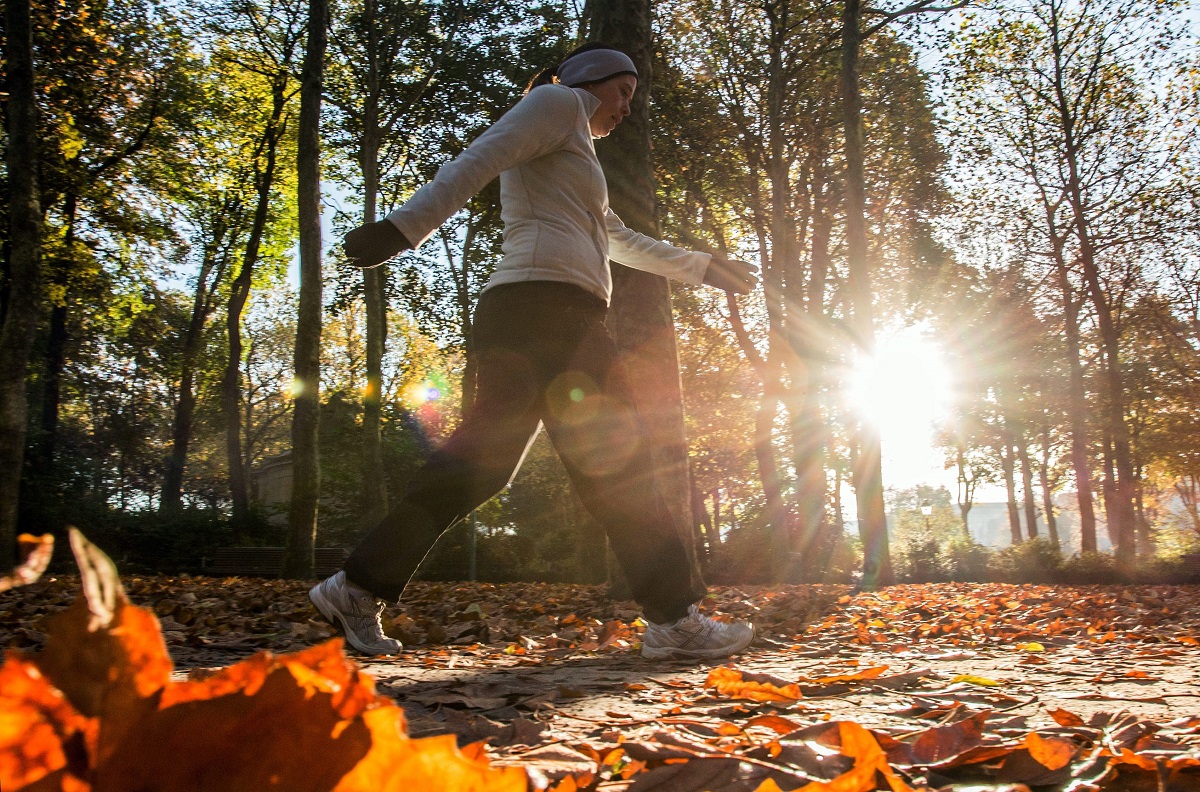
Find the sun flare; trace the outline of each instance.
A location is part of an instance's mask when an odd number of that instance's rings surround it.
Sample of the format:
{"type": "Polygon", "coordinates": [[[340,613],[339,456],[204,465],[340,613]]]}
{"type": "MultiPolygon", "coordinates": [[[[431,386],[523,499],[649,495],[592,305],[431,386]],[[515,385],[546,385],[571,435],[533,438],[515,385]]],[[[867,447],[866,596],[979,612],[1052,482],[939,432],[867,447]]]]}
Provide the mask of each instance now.
{"type": "Polygon", "coordinates": [[[918,325],[878,338],[875,355],[858,359],[851,372],[846,389],[847,405],[858,415],[876,426],[883,441],[885,473],[891,484],[914,483],[940,467],[940,454],[933,446],[934,426],[947,418],[952,401],[953,381],[941,347],[918,325]]]}

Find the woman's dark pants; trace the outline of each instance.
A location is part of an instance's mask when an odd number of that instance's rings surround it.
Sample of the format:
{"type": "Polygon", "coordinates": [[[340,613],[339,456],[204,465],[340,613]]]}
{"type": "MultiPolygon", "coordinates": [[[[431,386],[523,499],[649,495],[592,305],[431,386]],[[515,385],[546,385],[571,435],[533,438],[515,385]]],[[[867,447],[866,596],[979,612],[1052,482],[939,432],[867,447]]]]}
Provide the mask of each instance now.
{"type": "Polygon", "coordinates": [[[344,566],[348,579],[386,601],[397,601],[410,578],[440,535],[510,483],[542,423],[586,508],[602,524],[634,594],[649,620],[662,623],[685,615],[689,605],[703,598],[706,590],[658,487],[650,448],[614,345],[605,325],[605,302],[574,285],[540,281],[496,286],[483,293],[476,308],[472,339],[478,363],[476,399],[457,430],[417,474],[401,502],[357,545],[344,566]]]}

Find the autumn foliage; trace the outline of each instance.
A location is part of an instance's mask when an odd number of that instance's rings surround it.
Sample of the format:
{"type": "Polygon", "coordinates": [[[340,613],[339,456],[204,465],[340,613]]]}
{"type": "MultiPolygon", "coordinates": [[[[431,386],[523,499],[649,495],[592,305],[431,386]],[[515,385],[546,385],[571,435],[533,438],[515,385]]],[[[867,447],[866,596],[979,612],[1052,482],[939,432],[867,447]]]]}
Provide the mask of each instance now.
{"type": "Polygon", "coordinates": [[[373,680],[344,657],[339,639],[294,654],[278,656],[263,652],[202,679],[172,681],[172,666],[154,614],[128,603],[109,560],[76,533],[72,540],[83,568],[86,594],[51,621],[46,649],[35,657],[12,651],[0,672],[0,790],[61,790],[65,792],[145,790],[335,790],[339,792],[435,789],[460,790],[525,790],[527,783],[523,770],[490,768],[479,749],[458,750],[453,736],[409,739],[402,710],[375,692],[373,680]]]}
{"type": "MultiPolygon", "coordinates": [[[[409,710],[408,716],[332,640],[291,653],[262,652],[222,668],[194,667],[188,679],[175,672],[156,615],[130,602],[108,558],[76,534],[72,539],[85,595],[50,615],[40,653],[10,650],[0,673],[0,790],[547,790],[551,792],[899,792],[966,787],[1044,792],[1183,792],[1200,788],[1200,716],[1190,714],[1166,724],[1124,711],[1074,710],[1070,700],[1192,701],[1194,692],[1180,687],[1196,654],[1195,594],[1189,587],[1121,589],[987,586],[903,586],[846,596],[791,588],[722,591],[721,610],[752,617],[778,639],[712,669],[647,663],[636,658],[637,626],[622,603],[594,611],[584,595],[559,601],[526,587],[432,589],[413,598],[394,622],[416,638],[445,623],[447,641],[372,665],[385,689],[409,710]],[[1079,680],[1074,689],[1029,686],[1029,679],[1058,664],[1048,680],[1079,680]],[[458,662],[473,667],[463,676],[433,674],[458,662]],[[985,654],[1003,659],[990,670],[973,663],[985,654]],[[609,695],[584,679],[607,680],[609,695]]],[[[231,629],[238,599],[301,599],[266,582],[188,580],[174,593],[130,578],[130,596],[144,596],[167,621],[177,651],[201,650],[205,633],[231,629]],[[230,611],[219,618],[195,594],[219,585],[229,591],[230,611]]],[[[27,584],[49,558],[49,539],[25,538],[30,560],[6,580],[27,584]]],[[[34,610],[35,593],[5,599],[5,614],[34,610]]],[[[310,641],[307,622],[295,628],[270,627],[285,640],[310,641]]],[[[62,580],[21,592],[66,590],[62,580]]]]}

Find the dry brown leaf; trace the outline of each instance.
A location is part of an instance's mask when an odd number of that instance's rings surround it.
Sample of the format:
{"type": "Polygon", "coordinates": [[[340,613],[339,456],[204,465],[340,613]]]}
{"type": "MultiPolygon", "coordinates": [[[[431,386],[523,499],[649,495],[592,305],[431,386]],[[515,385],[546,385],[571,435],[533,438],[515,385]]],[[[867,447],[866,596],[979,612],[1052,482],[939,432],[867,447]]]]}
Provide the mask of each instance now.
{"type": "Polygon", "coordinates": [[[1060,725],[1066,727],[1078,727],[1085,726],[1086,722],[1079,716],[1069,711],[1059,708],[1047,710],[1048,714],[1060,725]]]}
{"type": "Polygon", "coordinates": [[[391,792],[445,789],[514,792],[527,789],[526,773],[519,768],[491,769],[480,749],[459,751],[452,735],[416,740],[407,737],[402,709],[375,693],[373,680],[342,655],[340,639],[285,657],[263,653],[197,681],[170,682],[171,665],[154,614],[128,603],[109,559],[79,536],[71,542],[82,567],[87,595],[51,622],[46,651],[31,661],[14,654],[0,671],[0,699],[5,705],[0,720],[0,789],[14,789],[39,780],[49,789],[86,790],[121,792],[133,789],[255,791],[271,787],[301,792],[391,792]]]}
{"type": "Polygon", "coordinates": [[[931,728],[920,734],[912,745],[912,763],[920,765],[935,764],[946,761],[964,752],[981,744],[983,725],[990,712],[984,711],[948,726],[931,728]]]}
{"type": "Polygon", "coordinates": [[[779,734],[787,734],[801,728],[800,724],[778,715],[767,714],[756,716],[747,721],[747,726],[761,726],[772,730],[779,734]]]}
{"type": "Polygon", "coordinates": [[[54,536],[48,533],[38,537],[24,532],[18,536],[17,557],[22,560],[9,574],[0,576],[0,592],[31,584],[39,579],[49,565],[54,550],[54,536]]]}

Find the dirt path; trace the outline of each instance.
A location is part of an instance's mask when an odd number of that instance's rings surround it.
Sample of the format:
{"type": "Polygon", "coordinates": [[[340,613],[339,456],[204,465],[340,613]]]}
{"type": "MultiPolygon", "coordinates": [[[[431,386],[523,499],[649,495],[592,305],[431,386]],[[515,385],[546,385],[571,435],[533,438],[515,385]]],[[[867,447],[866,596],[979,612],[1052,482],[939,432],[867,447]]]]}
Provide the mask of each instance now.
{"type": "MultiPolygon", "coordinates": [[[[402,605],[386,612],[387,629],[406,640],[406,651],[397,658],[360,658],[381,691],[403,705],[413,737],[454,732],[462,744],[484,740],[494,763],[518,763],[551,780],[590,774],[594,788],[621,789],[671,769],[670,756],[733,773],[719,789],[753,789],[768,776],[787,789],[833,772],[788,735],[828,741],[827,724],[848,720],[872,730],[899,767],[919,764],[911,755],[927,731],[944,741],[1016,751],[1031,732],[1077,742],[1069,768],[1082,766],[1085,744],[1173,761],[1200,756],[1200,586],[1068,587],[949,584],[895,587],[872,595],[834,586],[717,589],[704,607],[756,620],[761,636],[752,649],[724,664],[646,662],[636,653],[641,628],[634,603],[609,600],[598,587],[532,584],[419,584],[412,585],[402,605]],[[714,669],[722,668],[741,693],[706,686],[714,669]]],[[[289,652],[327,639],[333,631],[317,619],[304,597],[307,584],[243,579],[132,577],[124,581],[132,600],[157,612],[179,677],[200,676],[261,651],[289,652]]],[[[77,577],[60,577],[0,595],[0,642],[36,652],[41,618],[66,606],[79,590],[77,577]]],[[[1019,781],[1064,788],[1067,780],[998,766],[987,782],[1019,781]]],[[[925,761],[915,778],[959,780],[960,768],[928,769],[925,761]]]]}

